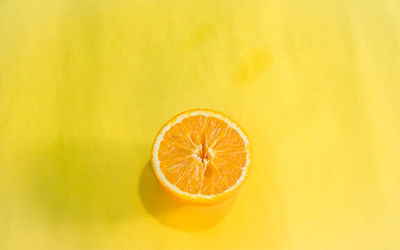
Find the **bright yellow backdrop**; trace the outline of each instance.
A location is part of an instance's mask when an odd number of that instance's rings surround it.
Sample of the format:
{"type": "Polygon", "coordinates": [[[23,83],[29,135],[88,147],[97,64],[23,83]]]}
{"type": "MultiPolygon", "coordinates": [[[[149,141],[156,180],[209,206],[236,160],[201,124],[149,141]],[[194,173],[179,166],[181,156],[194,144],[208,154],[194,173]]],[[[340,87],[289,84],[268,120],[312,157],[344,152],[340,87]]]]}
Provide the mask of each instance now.
{"type": "Polygon", "coordinates": [[[98,0],[37,1],[0,0],[0,249],[299,249],[400,249],[400,4],[399,0],[337,1],[128,1],[98,0]],[[149,167],[150,149],[154,136],[163,123],[178,112],[201,107],[219,110],[236,119],[248,133],[254,148],[254,164],[248,180],[236,198],[216,207],[198,208],[180,205],[166,196],[157,183],[149,167]]]}

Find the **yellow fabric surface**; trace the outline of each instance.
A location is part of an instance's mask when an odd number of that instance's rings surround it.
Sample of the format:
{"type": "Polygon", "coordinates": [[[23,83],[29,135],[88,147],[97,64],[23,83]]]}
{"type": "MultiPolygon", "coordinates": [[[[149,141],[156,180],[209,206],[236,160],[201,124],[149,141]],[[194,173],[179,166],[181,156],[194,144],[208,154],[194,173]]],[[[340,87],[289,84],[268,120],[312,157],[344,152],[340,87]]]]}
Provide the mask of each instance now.
{"type": "Polygon", "coordinates": [[[0,0],[0,249],[308,249],[400,249],[400,4],[399,0],[331,1],[192,1],[32,0],[0,0]],[[202,208],[180,205],[168,197],[156,181],[149,165],[151,145],[158,130],[174,114],[192,108],[212,108],[233,117],[249,135],[254,151],[254,159],[249,178],[235,198],[217,206],[202,208]]]}

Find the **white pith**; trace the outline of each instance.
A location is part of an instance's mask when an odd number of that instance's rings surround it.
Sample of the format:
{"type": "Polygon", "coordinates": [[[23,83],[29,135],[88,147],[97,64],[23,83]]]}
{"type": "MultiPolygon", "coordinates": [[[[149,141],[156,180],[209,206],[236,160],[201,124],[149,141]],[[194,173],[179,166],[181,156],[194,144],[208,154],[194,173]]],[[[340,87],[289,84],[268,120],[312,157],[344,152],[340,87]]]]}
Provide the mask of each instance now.
{"type": "MultiPolygon", "coordinates": [[[[223,116],[217,113],[211,111],[205,110],[196,110],[191,112],[185,113],[179,116],[175,119],[163,127],[156,139],[154,145],[153,156],[152,156],[156,174],[161,181],[171,190],[179,195],[193,198],[212,199],[217,196],[219,196],[232,190],[241,185],[244,180],[246,176],[248,171],[248,167],[250,163],[250,157],[249,140],[242,131],[235,123],[223,116]],[[197,116],[199,115],[210,117],[214,117],[224,121],[225,122],[238,133],[243,140],[245,144],[246,154],[246,162],[241,175],[234,185],[233,185],[221,193],[211,195],[197,194],[188,193],[181,190],[177,187],[169,182],[165,177],[160,168],[160,162],[158,158],[158,153],[161,141],[162,141],[166,132],[172,127],[176,124],[181,122],[184,119],[193,116],[197,116]]],[[[209,154],[213,155],[212,149],[209,154]]]]}

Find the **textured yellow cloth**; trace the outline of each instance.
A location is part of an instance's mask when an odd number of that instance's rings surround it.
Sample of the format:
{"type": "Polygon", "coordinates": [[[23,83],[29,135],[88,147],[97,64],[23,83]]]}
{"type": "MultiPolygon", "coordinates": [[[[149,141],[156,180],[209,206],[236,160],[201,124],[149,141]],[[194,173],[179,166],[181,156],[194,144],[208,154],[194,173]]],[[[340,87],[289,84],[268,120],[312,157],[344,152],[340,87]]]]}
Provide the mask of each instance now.
{"type": "Polygon", "coordinates": [[[0,0],[0,249],[324,249],[400,249],[400,4],[399,0],[331,1],[224,1],[64,0],[0,0]],[[149,163],[151,146],[154,136],[163,123],[177,113],[192,108],[217,109],[234,118],[246,131],[253,145],[254,155],[253,167],[248,180],[235,198],[215,207],[200,208],[183,206],[168,198],[154,178],[149,163]]]}

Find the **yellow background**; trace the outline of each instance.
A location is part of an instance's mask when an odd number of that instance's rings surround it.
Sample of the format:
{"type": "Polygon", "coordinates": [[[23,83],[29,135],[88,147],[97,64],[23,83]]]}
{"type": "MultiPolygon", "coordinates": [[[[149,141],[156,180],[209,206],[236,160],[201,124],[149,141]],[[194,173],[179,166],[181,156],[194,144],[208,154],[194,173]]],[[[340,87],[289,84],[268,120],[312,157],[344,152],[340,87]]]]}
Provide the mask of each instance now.
{"type": "Polygon", "coordinates": [[[400,249],[400,4],[398,0],[338,1],[126,1],[98,0],[37,1],[0,0],[0,249],[308,249],[400,249]],[[200,107],[216,109],[229,115],[239,122],[249,135],[254,149],[253,167],[248,180],[235,199],[214,207],[200,208],[183,206],[167,197],[154,178],[149,163],[151,143],[160,126],[179,111],[200,107]]]}

